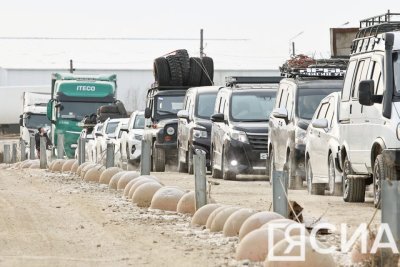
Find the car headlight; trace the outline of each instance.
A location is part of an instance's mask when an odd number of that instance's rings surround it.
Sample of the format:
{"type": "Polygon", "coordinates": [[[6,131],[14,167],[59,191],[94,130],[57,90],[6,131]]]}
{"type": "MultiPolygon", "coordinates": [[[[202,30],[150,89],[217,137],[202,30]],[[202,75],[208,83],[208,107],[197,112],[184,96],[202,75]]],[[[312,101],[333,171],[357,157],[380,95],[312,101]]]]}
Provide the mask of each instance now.
{"type": "Polygon", "coordinates": [[[207,131],[195,129],[193,131],[193,137],[196,138],[207,138],[207,131]]]}
{"type": "Polygon", "coordinates": [[[298,144],[305,144],[306,140],[306,131],[302,129],[298,129],[300,128],[296,129],[295,138],[295,143],[298,144]]]}
{"type": "Polygon", "coordinates": [[[175,133],[175,129],[172,127],[168,127],[166,131],[168,135],[173,135],[175,133]]]}
{"type": "Polygon", "coordinates": [[[246,133],[242,131],[232,130],[230,132],[230,137],[234,140],[245,143],[249,143],[246,133]]]}

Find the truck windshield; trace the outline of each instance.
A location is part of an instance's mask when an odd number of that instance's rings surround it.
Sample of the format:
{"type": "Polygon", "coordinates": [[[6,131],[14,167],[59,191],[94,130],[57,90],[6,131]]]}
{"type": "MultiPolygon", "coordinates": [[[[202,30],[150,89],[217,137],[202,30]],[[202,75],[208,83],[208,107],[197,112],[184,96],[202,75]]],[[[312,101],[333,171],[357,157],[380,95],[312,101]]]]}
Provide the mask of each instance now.
{"type": "Polygon", "coordinates": [[[25,124],[27,128],[33,128],[37,129],[37,128],[46,126],[50,126],[50,122],[45,114],[31,114],[26,117],[25,124]]]}
{"type": "Polygon", "coordinates": [[[395,90],[397,94],[400,94],[400,63],[399,52],[395,53],[394,52],[393,64],[394,78],[394,82],[395,90]]]}
{"type": "Polygon", "coordinates": [[[233,121],[247,121],[251,122],[264,121],[268,121],[269,116],[273,109],[275,102],[276,92],[271,90],[265,91],[260,90],[259,92],[243,92],[233,93],[232,96],[230,108],[231,117],[233,121]]]}
{"type": "Polygon", "coordinates": [[[144,115],[137,115],[136,117],[133,125],[133,129],[144,129],[145,124],[145,120],[144,115]]]}
{"type": "Polygon", "coordinates": [[[184,95],[180,96],[159,96],[156,98],[155,105],[156,114],[159,116],[171,116],[176,117],[177,112],[183,108],[183,103],[184,95]]]}
{"type": "Polygon", "coordinates": [[[85,115],[89,115],[97,112],[97,109],[101,106],[109,104],[107,103],[85,102],[63,102],[61,103],[60,112],[60,117],[63,119],[67,119],[82,120],[85,115]]]}
{"type": "Polygon", "coordinates": [[[341,90],[339,89],[300,89],[298,94],[297,105],[297,113],[298,117],[302,119],[311,120],[316,110],[322,99],[331,93],[336,92],[341,90]]]}
{"type": "Polygon", "coordinates": [[[214,110],[215,103],[216,97],[216,93],[212,94],[202,94],[198,95],[198,97],[195,114],[196,116],[197,117],[205,119],[210,119],[211,116],[214,110]]]}
{"type": "Polygon", "coordinates": [[[109,134],[114,133],[119,123],[118,121],[114,122],[110,122],[107,124],[106,131],[105,129],[106,134],[109,134]]]}

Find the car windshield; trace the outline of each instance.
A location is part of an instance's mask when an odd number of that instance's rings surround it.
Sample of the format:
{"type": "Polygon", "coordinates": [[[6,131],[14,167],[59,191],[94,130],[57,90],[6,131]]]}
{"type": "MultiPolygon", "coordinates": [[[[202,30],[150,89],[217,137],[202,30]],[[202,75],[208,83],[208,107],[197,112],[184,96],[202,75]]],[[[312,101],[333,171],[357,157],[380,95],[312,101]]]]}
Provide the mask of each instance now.
{"type": "Polygon", "coordinates": [[[25,123],[26,127],[31,128],[36,128],[34,129],[41,127],[50,126],[50,122],[47,117],[47,116],[43,114],[44,115],[35,114],[31,114],[26,117],[25,123]]]}
{"type": "Polygon", "coordinates": [[[145,123],[145,119],[143,114],[141,115],[136,115],[135,120],[133,126],[132,130],[133,129],[144,129],[145,123]]]}
{"type": "Polygon", "coordinates": [[[275,102],[276,92],[270,90],[266,91],[261,90],[258,92],[241,92],[233,93],[230,108],[231,117],[233,121],[268,121],[269,116],[273,109],[275,102]]]}
{"type": "Polygon", "coordinates": [[[108,134],[114,133],[119,123],[120,122],[109,122],[107,125],[106,130],[105,128],[105,133],[108,134]]]}
{"type": "Polygon", "coordinates": [[[197,117],[205,119],[209,119],[212,114],[214,110],[215,102],[217,93],[213,93],[215,94],[202,94],[198,95],[198,97],[195,114],[196,116],[197,117]]]}
{"type": "Polygon", "coordinates": [[[397,94],[400,94],[400,63],[399,52],[395,53],[394,54],[393,64],[394,78],[395,83],[394,81],[395,90],[397,94]]]}
{"type": "Polygon", "coordinates": [[[169,116],[176,117],[177,112],[183,108],[183,103],[184,95],[180,95],[182,96],[159,96],[157,97],[155,103],[156,107],[156,114],[159,116],[169,116]]]}
{"type": "Polygon", "coordinates": [[[82,120],[86,115],[90,115],[97,112],[97,109],[101,106],[108,105],[108,103],[85,102],[84,102],[63,102],[61,103],[60,112],[60,117],[64,119],[69,119],[82,120]]]}
{"type": "Polygon", "coordinates": [[[311,120],[314,114],[322,99],[324,98],[331,93],[336,92],[341,90],[339,89],[300,89],[299,92],[297,102],[297,113],[298,117],[302,119],[311,120]]]}

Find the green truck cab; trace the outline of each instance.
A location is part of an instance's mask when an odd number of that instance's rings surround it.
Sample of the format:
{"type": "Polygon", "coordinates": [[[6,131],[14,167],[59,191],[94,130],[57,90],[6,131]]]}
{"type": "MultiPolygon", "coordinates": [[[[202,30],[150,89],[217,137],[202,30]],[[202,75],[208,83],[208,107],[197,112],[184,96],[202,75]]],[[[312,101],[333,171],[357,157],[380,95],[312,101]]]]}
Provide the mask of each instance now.
{"type": "Polygon", "coordinates": [[[49,136],[54,145],[57,146],[57,138],[58,134],[64,134],[64,148],[66,156],[69,158],[74,158],[78,139],[82,129],[79,125],[80,121],[87,115],[95,113],[100,106],[115,103],[115,96],[117,87],[115,74],[109,75],[89,75],[65,74],[56,73],[52,75],[51,99],[47,105],[47,116],[51,122],[51,131],[49,136]]]}

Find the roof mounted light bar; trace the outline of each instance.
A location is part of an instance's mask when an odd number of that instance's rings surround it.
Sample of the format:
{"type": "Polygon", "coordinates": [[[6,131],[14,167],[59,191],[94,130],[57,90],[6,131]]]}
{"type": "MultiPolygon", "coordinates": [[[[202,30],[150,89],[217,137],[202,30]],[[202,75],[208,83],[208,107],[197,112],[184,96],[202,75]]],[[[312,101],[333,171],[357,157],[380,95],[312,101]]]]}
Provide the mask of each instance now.
{"type": "Polygon", "coordinates": [[[231,86],[229,87],[239,84],[276,84],[280,82],[283,77],[279,76],[228,76],[230,77],[226,77],[226,86],[231,86]]]}

